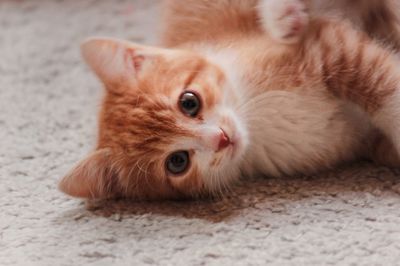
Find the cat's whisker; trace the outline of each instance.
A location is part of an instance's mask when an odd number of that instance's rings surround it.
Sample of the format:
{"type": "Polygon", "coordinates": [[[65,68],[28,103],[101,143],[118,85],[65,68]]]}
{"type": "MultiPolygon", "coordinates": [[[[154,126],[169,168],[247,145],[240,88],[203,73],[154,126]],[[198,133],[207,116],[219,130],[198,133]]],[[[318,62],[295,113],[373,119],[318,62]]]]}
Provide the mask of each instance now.
{"type": "MultiPolygon", "coordinates": [[[[171,20],[166,23],[165,48],[151,47],[114,39],[93,38],[82,44],[82,56],[104,84],[107,92],[101,108],[98,149],[61,182],[61,189],[72,195],[82,197],[109,197],[119,193],[127,197],[171,198],[183,195],[194,197],[207,194],[221,197],[232,189],[231,184],[242,174],[246,176],[258,174],[277,176],[320,170],[364,156],[364,141],[376,138],[373,127],[382,132],[383,139],[395,143],[389,147],[397,154],[399,126],[400,72],[391,52],[375,43],[346,23],[322,18],[309,18],[303,1],[260,0],[259,6],[255,1],[226,1],[188,0],[183,6],[182,1],[170,0],[168,6],[171,20]],[[213,153],[226,145],[232,145],[232,152],[213,153]],[[212,157],[210,161],[200,162],[205,157],[212,157]],[[287,13],[290,2],[292,11],[287,13]],[[305,31],[310,22],[310,31],[305,31]]],[[[377,11],[389,15],[380,17],[395,18],[387,1],[381,0],[383,9],[377,11]]],[[[400,36],[397,31],[387,23],[388,29],[400,36]]]]}

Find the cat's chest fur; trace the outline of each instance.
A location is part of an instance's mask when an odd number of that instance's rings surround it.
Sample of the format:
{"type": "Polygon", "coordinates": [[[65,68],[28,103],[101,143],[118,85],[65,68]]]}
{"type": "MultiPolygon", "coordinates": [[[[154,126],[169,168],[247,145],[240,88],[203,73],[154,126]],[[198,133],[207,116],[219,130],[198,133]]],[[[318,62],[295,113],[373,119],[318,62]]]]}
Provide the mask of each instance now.
{"type": "Polygon", "coordinates": [[[340,162],[352,160],[359,154],[363,138],[367,131],[368,124],[363,114],[352,105],[339,101],[320,92],[312,93],[291,92],[283,90],[272,90],[258,94],[261,100],[251,104],[250,111],[242,117],[249,133],[249,145],[243,168],[247,174],[260,173],[273,176],[290,175],[299,172],[299,168],[302,173],[313,172],[323,166],[328,168],[340,162]]]}
{"type": "Polygon", "coordinates": [[[229,105],[229,97],[234,95],[240,99],[240,108],[233,106],[246,130],[249,144],[241,168],[245,175],[262,174],[272,176],[288,175],[300,172],[306,173],[321,169],[321,166],[330,167],[340,162],[352,160],[360,154],[366,134],[369,130],[369,124],[363,113],[350,104],[340,101],[324,89],[323,84],[313,83],[300,84],[296,90],[291,87],[294,77],[287,77],[288,83],[277,82],[279,73],[271,74],[266,72],[261,82],[254,82],[256,75],[260,76],[260,71],[252,68],[257,66],[238,63],[235,52],[226,50],[215,51],[208,49],[203,51],[209,60],[221,67],[225,73],[230,84],[226,97],[229,105]]]}

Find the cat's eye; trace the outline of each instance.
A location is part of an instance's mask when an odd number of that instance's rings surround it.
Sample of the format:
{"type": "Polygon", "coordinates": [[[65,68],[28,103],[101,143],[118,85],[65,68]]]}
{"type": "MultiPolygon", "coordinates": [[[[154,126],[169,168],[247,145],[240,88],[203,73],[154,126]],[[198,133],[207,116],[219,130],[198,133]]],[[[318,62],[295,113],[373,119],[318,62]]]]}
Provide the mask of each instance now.
{"type": "Polygon", "coordinates": [[[166,161],[166,166],[167,170],[170,174],[177,175],[181,174],[185,172],[189,166],[189,153],[186,151],[177,151],[168,156],[167,160],[166,161]]]}
{"type": "Polygon", "coordinates": [[[192,117],[196,117],[199,112],[201,108],[201,103],[199,98],[195,93],[191,92],[184,92],[181,96],[179,100],[179,106],[182,112],[186,115],[192,117]]]}

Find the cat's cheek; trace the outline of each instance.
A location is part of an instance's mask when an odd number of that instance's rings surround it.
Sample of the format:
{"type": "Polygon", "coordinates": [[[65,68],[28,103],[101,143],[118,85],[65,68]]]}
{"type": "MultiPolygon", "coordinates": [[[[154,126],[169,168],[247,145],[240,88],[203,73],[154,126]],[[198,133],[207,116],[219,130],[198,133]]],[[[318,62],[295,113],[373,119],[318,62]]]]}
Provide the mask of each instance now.
{"type": "Polygon", "coordinates": [[[201,176],[201,171],[196,167],[198,166],[193,166],[186,174],[179,176],[168,176],[169,182],[172,186],[175,189],[181,193],[181,194],[191,196],[197,195],[201,193],[204,187],[204,182],[201,176]]]}

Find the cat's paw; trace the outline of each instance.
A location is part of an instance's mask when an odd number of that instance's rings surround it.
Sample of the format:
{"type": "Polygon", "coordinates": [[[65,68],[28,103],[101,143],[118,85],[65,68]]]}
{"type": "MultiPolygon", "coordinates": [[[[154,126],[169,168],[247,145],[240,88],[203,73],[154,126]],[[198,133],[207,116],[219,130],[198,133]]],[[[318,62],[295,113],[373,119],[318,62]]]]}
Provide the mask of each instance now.
{"type": "Polygon", "coordinates": [[[303,0],[261,0],[259,10],[264,28],[271,36],[275,40],[282,43],[295,43],[299,41],[307,28],[309,23],[309,17],[307,5],[303,0]]]}

